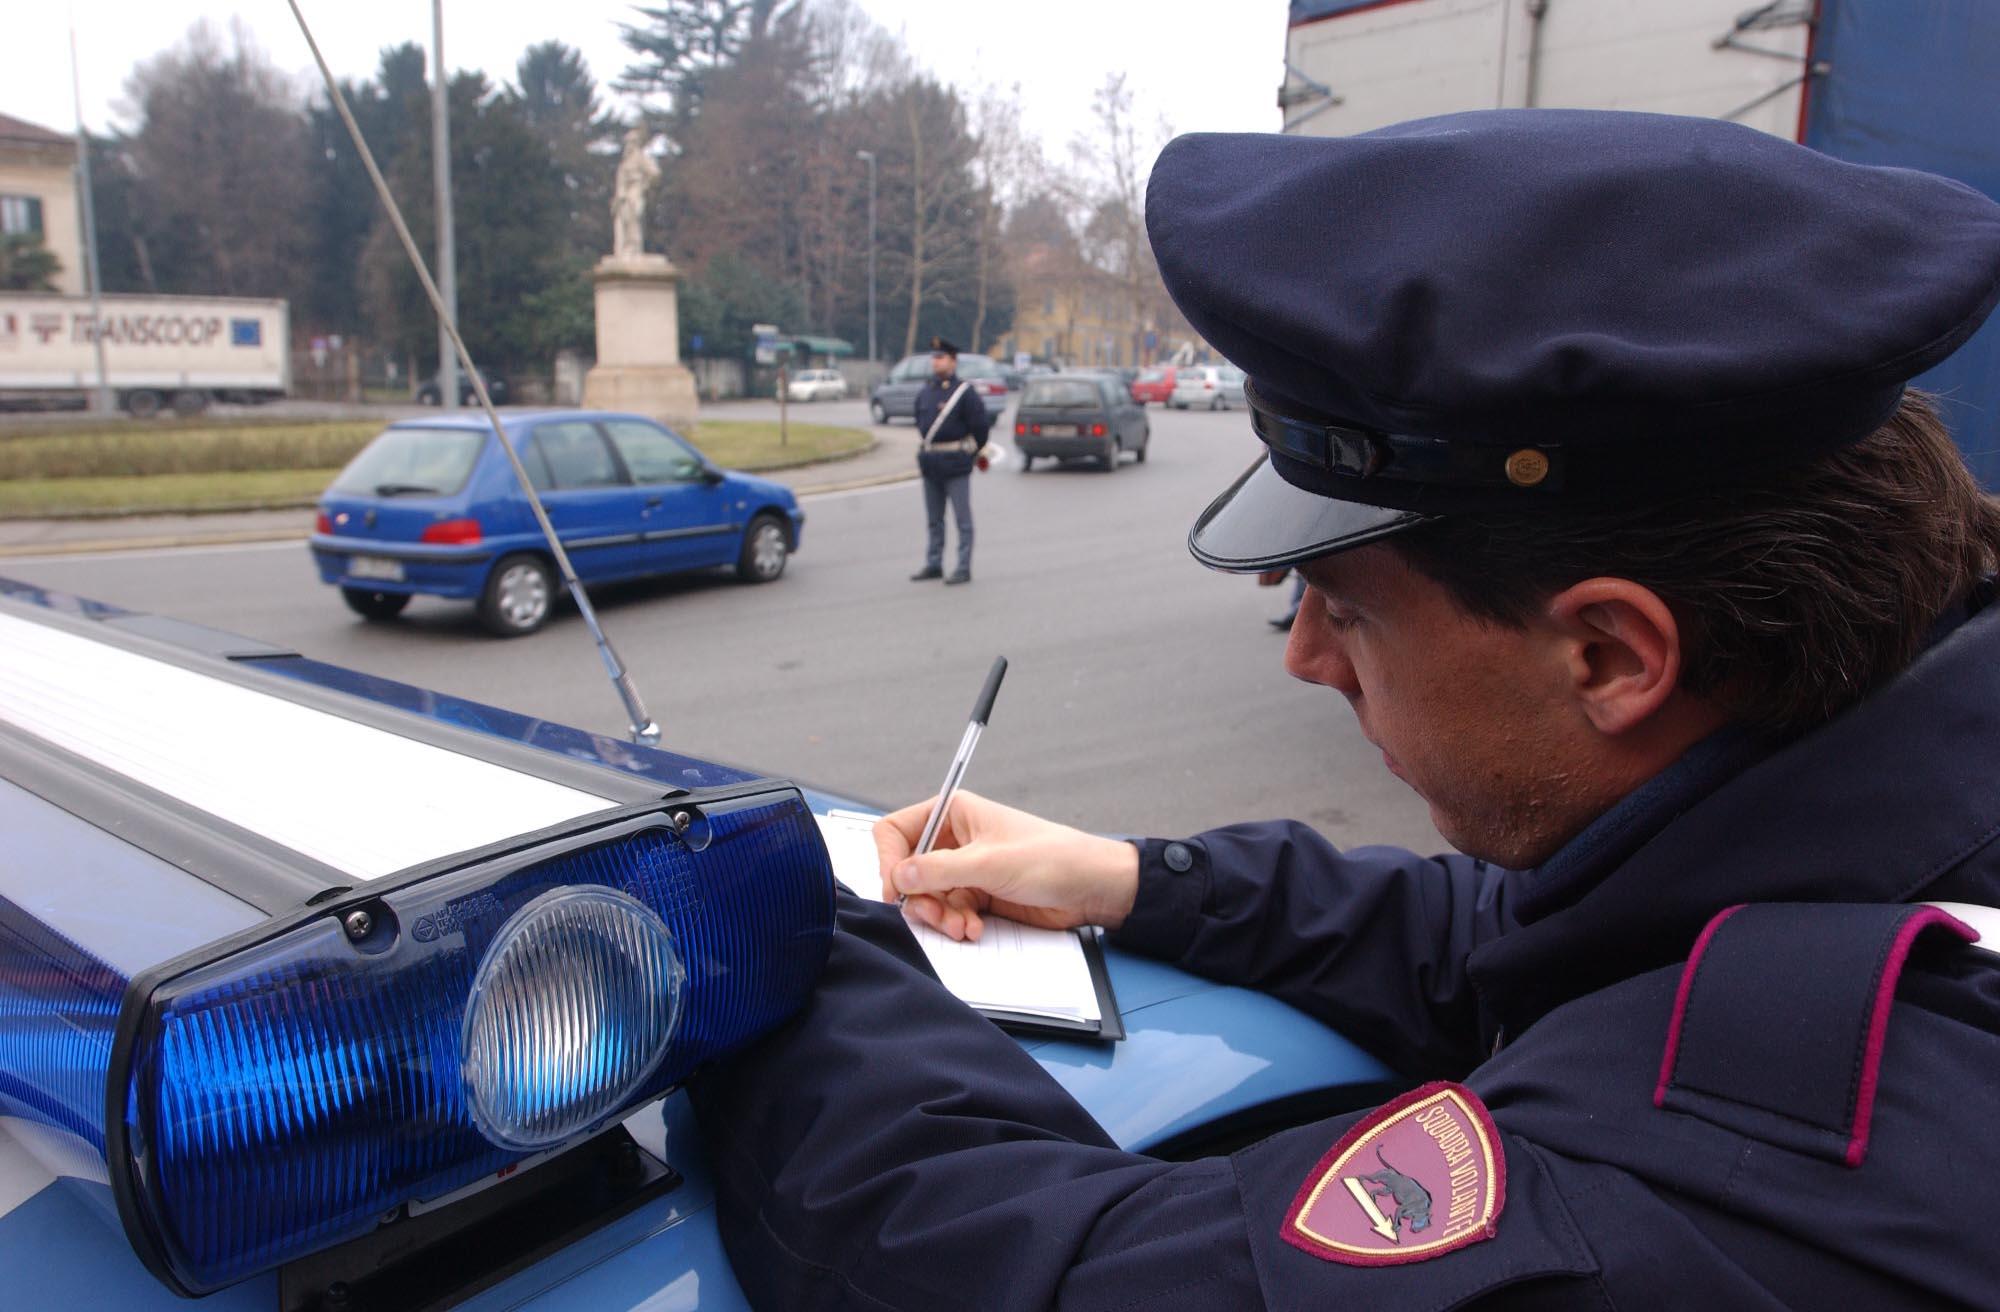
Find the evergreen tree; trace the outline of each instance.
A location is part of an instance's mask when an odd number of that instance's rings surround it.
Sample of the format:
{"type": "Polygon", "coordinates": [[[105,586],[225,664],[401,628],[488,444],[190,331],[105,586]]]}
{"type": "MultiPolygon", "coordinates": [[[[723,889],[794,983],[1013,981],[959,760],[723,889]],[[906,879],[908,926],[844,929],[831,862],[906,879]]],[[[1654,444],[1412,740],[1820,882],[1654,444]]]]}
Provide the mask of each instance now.
{"type": "Polygon", "coordinates": [[[0,290],[18,292],[47,292],[56,290],[55,279],[62,269],[60,259],[45,246],[37,233],[0,234],[0,290]]]}

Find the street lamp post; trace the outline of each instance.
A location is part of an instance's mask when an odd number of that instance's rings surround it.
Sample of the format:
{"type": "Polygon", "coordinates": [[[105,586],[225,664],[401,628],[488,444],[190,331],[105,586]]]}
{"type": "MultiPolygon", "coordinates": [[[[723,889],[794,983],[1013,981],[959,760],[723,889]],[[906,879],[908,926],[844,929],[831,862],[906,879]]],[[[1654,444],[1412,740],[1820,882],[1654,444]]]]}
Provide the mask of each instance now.
{"type": "Polygon", "coordinates": [[[871,365],[877,361],[876,276],[876,228],[877,160],[874,151],[858,150],[855,155],[867,163],[869,179],[868,227],[868,312],[869,358],[871,365]]]}
{"type": "MultiPolygon", "coordinates": [[[[457,321],[457,301],[451,185],[447,79],[442,48],[443,34],[442,0],[433,0],[433,52],[432,105],[434,176],[437,242],[438,282],[447,317],[454,327],[457,321]]],[[[439,331],[438,389],[441,410],[457,409],[459,394],[458,363],[449,332],[442,322],[439,331]]]]}

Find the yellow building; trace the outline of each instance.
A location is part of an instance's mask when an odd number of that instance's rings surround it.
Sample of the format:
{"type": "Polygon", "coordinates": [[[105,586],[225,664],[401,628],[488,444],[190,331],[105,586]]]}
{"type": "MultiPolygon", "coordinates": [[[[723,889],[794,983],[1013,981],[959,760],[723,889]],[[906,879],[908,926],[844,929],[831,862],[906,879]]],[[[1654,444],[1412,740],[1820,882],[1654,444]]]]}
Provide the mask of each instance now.
{"type": "Polygon", "coordinates": [[[54,280],[57,291],[78,295],[85,289],[76,178],[77,152],[74,138],[0,113],[0,234],[36,234],[62,264],[54,280]]]}
{"type": "Polygon", "coordinates": [[[994,354],[1006,359],[1020,353],[1073,367],[1138,365],[1150,362],[1147,333],[1154,327],[1143,322],[1128,291],[1107,275],[1044,245],[1027,251],[1018,268],[1014,325],[998,342],[994,354]]]}

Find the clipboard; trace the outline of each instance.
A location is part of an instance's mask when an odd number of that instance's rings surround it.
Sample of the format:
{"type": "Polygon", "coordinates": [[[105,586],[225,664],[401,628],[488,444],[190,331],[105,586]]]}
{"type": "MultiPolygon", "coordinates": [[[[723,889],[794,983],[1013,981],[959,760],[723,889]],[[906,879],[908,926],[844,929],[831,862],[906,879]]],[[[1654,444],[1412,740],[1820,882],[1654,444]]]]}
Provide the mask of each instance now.
{"type": "Polygon", "coordinates": [[[1088,1039],[1108,1042],[1124,1040],[1127,1036],[1113,990],[1099,932],[1093,928],[1073,930],[1079,937],[1095,991],[1100,1015],[1096,1021],[1075,1021],[1054,1017],[977,1006],[973,1008],[1002,1029],[1015,1035],[1069,1039],[1088,1039]]]}
{"type": "MultiPolygon", "coordinates": [[[[1100,933],[1095,927],[1066,931],[1041,929],[994,917],[980,943],[959,942],[918,923],[909,926],[932,972],[949,991],[1006,1031],[1019,1035],[1115,1041],[1127,1036],[1112,988],[1100,933]],[[1074,954],[1063,949],[1064,939],[1075,944],[1074,954]],[[1048,1005],[1036,1006],[1038,990],[1048,1005]]],[[[871,832],[876,816],[862,812],[831,810],[815,817],[837,881],[860,897],[881,901],[878,861],[871,832]]]]}

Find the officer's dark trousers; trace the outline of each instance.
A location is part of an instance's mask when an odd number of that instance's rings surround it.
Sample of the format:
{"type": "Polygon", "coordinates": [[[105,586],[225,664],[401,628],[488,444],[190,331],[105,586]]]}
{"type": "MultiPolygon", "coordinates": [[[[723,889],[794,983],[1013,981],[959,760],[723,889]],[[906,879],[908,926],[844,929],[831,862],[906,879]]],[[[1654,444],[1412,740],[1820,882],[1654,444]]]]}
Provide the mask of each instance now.
{"type": "Polygon", "coordinates": [[[946,479],[937,479],[927,475],[922,478],[928,524],[926,568],[942,568],[946,537],[945,522],[945,506],[948,498],[957,528],[957,572],[970,573],[974,534],[970,500],[970,473],[946,479]]]}

